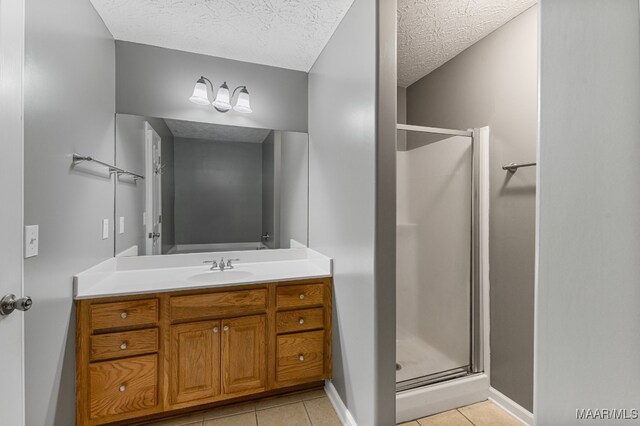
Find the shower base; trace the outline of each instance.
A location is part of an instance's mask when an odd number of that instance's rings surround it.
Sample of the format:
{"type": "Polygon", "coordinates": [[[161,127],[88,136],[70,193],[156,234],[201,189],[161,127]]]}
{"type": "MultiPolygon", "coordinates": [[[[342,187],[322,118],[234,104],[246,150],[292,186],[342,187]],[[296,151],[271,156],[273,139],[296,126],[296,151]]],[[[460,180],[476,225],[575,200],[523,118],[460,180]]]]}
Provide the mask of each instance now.
{"type": "Polygon", "coordinates": [[[402,367],[398,370],[396,367],[396,383],[404,382],[418,378],[432,375],[460,368],[466,369],[468,366],[453,359],[420,338],[415,336],[405,336],[397,339],[396,344],[396,362],[402,367]]]}
{"type": "Polygon", "coordinates": [[[396,423],[402,423],[464,406],[487,400],[489,393],[489,377],[485,372],[464,377],[396,393],[396,423]]]}

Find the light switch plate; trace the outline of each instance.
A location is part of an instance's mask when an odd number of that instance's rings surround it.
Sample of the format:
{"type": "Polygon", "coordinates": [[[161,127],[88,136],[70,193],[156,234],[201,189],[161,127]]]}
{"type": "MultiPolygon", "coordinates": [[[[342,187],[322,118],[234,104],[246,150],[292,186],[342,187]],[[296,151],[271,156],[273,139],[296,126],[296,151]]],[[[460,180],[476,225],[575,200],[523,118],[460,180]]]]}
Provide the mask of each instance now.
{"type": "Polygon", "coordinates": [[[119,232],[120,234],[124,234],[125,230],[125,217],[120,217],[119,220],[119,232]]]}
{"type": "Polygon", "coordinates": [[[39,226],[37,225],[32,225],[30,226],[25,226],[24,235],[24,257],[27,258],[33,257],[38,255],[39,240],[38,242],[39,226]]]}
{"type": "Polygon", "coordinates": [[[103,219],[102,224],[102,239],[108,239],[109,237],[109,219],[103,219]]]}

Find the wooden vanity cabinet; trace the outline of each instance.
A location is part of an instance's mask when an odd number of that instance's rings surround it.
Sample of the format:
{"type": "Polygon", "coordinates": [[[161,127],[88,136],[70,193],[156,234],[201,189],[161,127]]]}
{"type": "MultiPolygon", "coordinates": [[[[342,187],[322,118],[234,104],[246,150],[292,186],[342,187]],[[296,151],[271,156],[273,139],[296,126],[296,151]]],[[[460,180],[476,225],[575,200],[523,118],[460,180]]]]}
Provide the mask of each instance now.
{"type": "Polygon", "coordinates": [[[141,295],[77,300],[77,425],[130,424],[134,421],[150,420],[185,411],[193,411],[232,402],[319,385],[331,376],[331,279],[327,278],[141,295]]]}
{"type": "Polygon", "coordinates": [[[221,356],[220,321],[204,321],[200,322],[172,325],[171,330],[169,370],[170,378],[170,396],[172,405],[219,397],[221,390],[221,356]]]}

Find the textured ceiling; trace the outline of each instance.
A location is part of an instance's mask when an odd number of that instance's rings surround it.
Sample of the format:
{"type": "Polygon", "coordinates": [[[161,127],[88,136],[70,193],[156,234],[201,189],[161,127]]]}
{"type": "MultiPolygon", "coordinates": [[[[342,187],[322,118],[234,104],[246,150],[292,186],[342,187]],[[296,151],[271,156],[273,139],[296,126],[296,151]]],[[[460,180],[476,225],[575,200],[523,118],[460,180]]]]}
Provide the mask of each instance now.
{"type": "Polygon", "coordinates": [[[398,84],[403,87],[407,87],[437,68],[536,3],[536,0],[398,0],[398,84]]]}
{"type": "Polygon", "coordinates": [[[308,72],[354,0],[90,0],[115,39],[220,57],[304,71],[308,72]]]}
{"type": "Polygon", "coordinates": [[[165,122],[174,136],[174,137],[212,140],[228,142],[238,142],[261,143],[265,140],[270,131],[269,129],[263,129],[231,126],[178,120],[164,119],[165,122]]]}

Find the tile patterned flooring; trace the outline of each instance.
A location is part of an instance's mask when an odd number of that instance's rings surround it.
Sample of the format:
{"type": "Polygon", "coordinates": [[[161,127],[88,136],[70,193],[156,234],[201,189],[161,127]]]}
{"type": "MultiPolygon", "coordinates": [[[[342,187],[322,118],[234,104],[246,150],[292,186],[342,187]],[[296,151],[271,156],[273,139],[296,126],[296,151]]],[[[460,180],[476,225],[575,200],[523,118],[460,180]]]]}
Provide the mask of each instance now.
{"type": "Polygon", "coordinates": [[[523,424],[493,403],[489,401],[482,402],[441,413],[402,424],[401,426],[521,426],[523,424]]]}
{"type": "MultiPolygon", "coordinates": [[[[340,421],[323,389],[316,390],[216,408],[208,411],[182,416],[145,424],[145,426],[342,426],[340,421]]],[[[522,426],[522,424],[490,401],[485,401],[402,424],[398,426],[522,426]]]]}
{"type": "Polygon", "coordinates": [[[213,409],[209,411],[172,418],[151,423],[146,423],[145,426],[342,426],[340,421],[323,389],[319,389],[300,393],[292,394],[251,402],[237,404],[213,409]]]}

